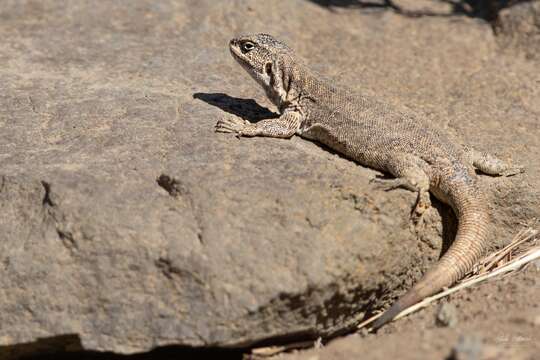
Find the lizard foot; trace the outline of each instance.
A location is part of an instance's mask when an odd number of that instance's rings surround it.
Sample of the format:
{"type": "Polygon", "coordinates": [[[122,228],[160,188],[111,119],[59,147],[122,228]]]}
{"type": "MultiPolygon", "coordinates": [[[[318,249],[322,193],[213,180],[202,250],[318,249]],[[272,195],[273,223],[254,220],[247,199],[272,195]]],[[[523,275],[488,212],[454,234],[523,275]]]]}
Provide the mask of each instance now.
{"type": "Polygon", "coordinates": [[[236,117],[228,117],[219,120],[215,126],[215,132],[231,133],[235,133],[241,136],[243,130],[249,122],[240,118],[236,117]]]}
{"type": "Polygon", "coordinates": [[[513,166],[515,167],[510,167],[503,171],[498,174],[501,176],[507,177],[519,174],[524,172],[525,170],[523,166],[513,166]]]}
{"type": "Polygon", "coordinates": [[[417,201],[411,214],[411,218],[417,230],[421,230],[424,224],[423,217],[426,211],[431,207],[431,203],[428,191],[419,191],[417,201]]]}
{"type": "Polygon", "coordinates": [[[404,188],[411,191],[416,191],[416,189],[409,181],[404,178],[384,179],[374,178],[369,181],[377,187],[385,191],[393,190],[399,188],[404,188]]]}

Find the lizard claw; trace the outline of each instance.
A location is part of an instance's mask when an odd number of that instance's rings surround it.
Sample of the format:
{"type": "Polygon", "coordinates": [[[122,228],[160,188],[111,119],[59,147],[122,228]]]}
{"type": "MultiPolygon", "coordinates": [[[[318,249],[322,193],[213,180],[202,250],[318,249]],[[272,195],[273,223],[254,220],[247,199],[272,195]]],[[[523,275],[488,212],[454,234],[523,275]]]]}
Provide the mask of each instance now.
{"type": "Polygon", "coordinates": [[[431,203],[428,192],[420,191],[418,195],[417,201],[412,211],[411,216],[412,221],[417,231],[422,229],[424,224],[424,215],[427,210],[431,207],[431,203]]]}
{"type": "Polygon", "coordinates": [[[424,224],[424,214],[427,209],[428,208],[416,206],[412,211],[411,214],[411,220],[416,230],[418,231],[422,229],[424,224]]]}
{"type": "Polygon", "coordinates": [[[234,117],[229,117],[221,119],[216,123],[215,128],[215,132],[232,133],[236,133],[240,137],[242,130],[246,125],[247,121],[240,118],[234,117]]]}

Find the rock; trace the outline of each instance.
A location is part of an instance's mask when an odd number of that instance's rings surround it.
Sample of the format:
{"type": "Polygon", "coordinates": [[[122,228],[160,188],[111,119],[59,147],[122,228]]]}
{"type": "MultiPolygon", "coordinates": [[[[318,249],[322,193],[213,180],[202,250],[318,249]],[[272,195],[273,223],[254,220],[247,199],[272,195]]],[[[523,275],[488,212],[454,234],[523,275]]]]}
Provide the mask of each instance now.
{"type": "Polygon", "coordinates": [[[444,327],[455,327],[458,322],[458,312],[454,304],[448,303],[442,303],[438,308],[436,318],[437,325],[444,327]]]}
{"type": "Polygon", "coordinates": [[[533,320],[533,325],[537,327],[540,327],[540,314],[536,316],[535,316],[533,320]]]}
{"type": "Polygon", "coordinates": [[[475,335],[462,335],[456,345],[453,349],[450,359],[455,360],[478,360],[482,359],[483,345],[482,339],[475,335]]]}
{"type": "MultiPolygon", "coordinates": [[[[407,226],[414,195],[407,192],[372,194],[367,183],[376,172],[357,166],[303,140],[241,139],[214,133],[214,123],[228,112],[265,115],[272,113],[251,99],[258,94],[251,80],[243,75],[228,53],[228,39],[240,30],[225,21],[204,25],[225,8],[216,2],[140,2],[134,6],[109,0],[97,4],[50,2],[44,3],[9,1],[0,4],[2,45],[0,78],[4,90],[0,99],[2,188],[0,195],[3,216],[0,225],[2,275],[0,285],[0,349],[75,334],[82,349],[129,354],[167,345],[202,347],[240,347],[275,337],[312,338],[343,329],[375,299],[381,288],[396,289],[404,278],[387,278],[382,274],[400,272],[422,256],[411,231],[396,231],[407,226]],[[351,201],[353,194],[366,202],[358,204],[351,201]],[[245,96],[241,100],[215,91],[245,96]]],[[[320,13],[314,6],[283,4],[277,8],[284,13],[297,9],[320,13]]],[[[269,5],[253,5],[253,10],[262,11],[269,5]]],[[[233,6],[248,13],[239,3],[233,6]]]]}
{"type": "MultiPolygon", "coordinates": [[[[526,89],[536,86],[537,66],[502,57],[489,27],[469,19],[426,19],[418,21],[390,13],[332,12],[307,1],[218,1],[44,2],[9,0],[0,2],[0,80],[3,90],[0,94],[0,266],[0,354],[30,353],[43,346],[130,354],[168,345],[199,347],[241,347],[271,339],[313,339],[349,328],[366,310],[381,307],[399,289],[411,286],[440,255],[440,250],[421,243],[410,228],[409,213],[416,196],[406,191],[378,192],[368,183],[377,173],[339,157],[305,140],[245,139],[214,133],[215,121],[230,112],[250,119],[276,115],[257,85],[231,60],[226,43],[235,34],[264,30],[288,42],[317,69],[351,87],[379,96],[395,106],[412,108],[482,150],[497,152],[529,166],[525,174],[508,179],[482,177],[479,182],[493,197],[494,246],[509,241],[517,223],[539,216],[538,98],[526,89]]],[[[441,222],[438,210],[430,209],[432,222],[441,222]]],[[[443,221],[443,237],[454,230],[443,221]]]]}
{"type": "Polygon", "coordinates": [[[537,59],[540,52],[540,2],[536,1],[531,1],[517,4],[505,9],[500,12],[500,25],[501,41],[504,46],[520,49],[530,59],[537,59]]]}

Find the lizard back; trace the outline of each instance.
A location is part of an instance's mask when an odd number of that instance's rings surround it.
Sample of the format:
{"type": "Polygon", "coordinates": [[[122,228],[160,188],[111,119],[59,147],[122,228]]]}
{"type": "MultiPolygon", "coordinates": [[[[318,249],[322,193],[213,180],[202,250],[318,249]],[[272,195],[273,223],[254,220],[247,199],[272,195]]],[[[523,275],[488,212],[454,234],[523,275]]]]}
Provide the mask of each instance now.
{"type": "Polygon", "coordinates": [[[308,69],[301,69],[301,81],[296,82],[300,88],[296,90],[301,94],[299,107],[305,111],[305,118],[298,132],[300,136],[320,142],[355,161],[379,170],[386,171],[384,159],[397,153],[410,154],[420,158],[430,165],[439,167],[460,164],[474,178],[474,172],[471,166],[467,166],[465,152],[442,133],[432,128],[422,119],[410,113],[399,111],[371,97],[332,86],[308,69]]]}

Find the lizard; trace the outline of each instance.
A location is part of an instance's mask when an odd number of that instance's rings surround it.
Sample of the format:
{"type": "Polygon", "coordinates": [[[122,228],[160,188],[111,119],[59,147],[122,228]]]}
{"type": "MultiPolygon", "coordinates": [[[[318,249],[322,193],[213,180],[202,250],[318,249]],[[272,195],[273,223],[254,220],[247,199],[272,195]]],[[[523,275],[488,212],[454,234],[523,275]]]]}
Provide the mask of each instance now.
{"type": "Polygon", "coordinates": [[[431,206],[430,193],[442,202],[451,206],[458,220],[457,236],[447,251],[430,270],[374,322],[373,329],[377,329],[389,322],[403,310],[453,284],[467,273],[487,250],[490,221],[485,193],[477,183],[476,169],[483,173],[495,176],[508,176],[523,172],[523,167],[514,167],[494,156],[457,143],[447,135],[431,126],[421,117],[408,111],[395,109],[378,99],[335,86],[312,70],[286,44],[267,34],[254,34],[235,37],[229,42],[229,49],[234,59],[261,85],[270,101],[278,108],[280,116],[252,123],[238,117],[221,118],[214,127],[217,132],[234,133],[239,137],[261,136],[287,139],[295,135],[324,145],[361,165],[392,175],[391,179],[376,178],[371,181],[386,191],[402,187],[417,193],[416,202],[411,213],[415,226],[421,224],[423,214],[431,206]]]}

